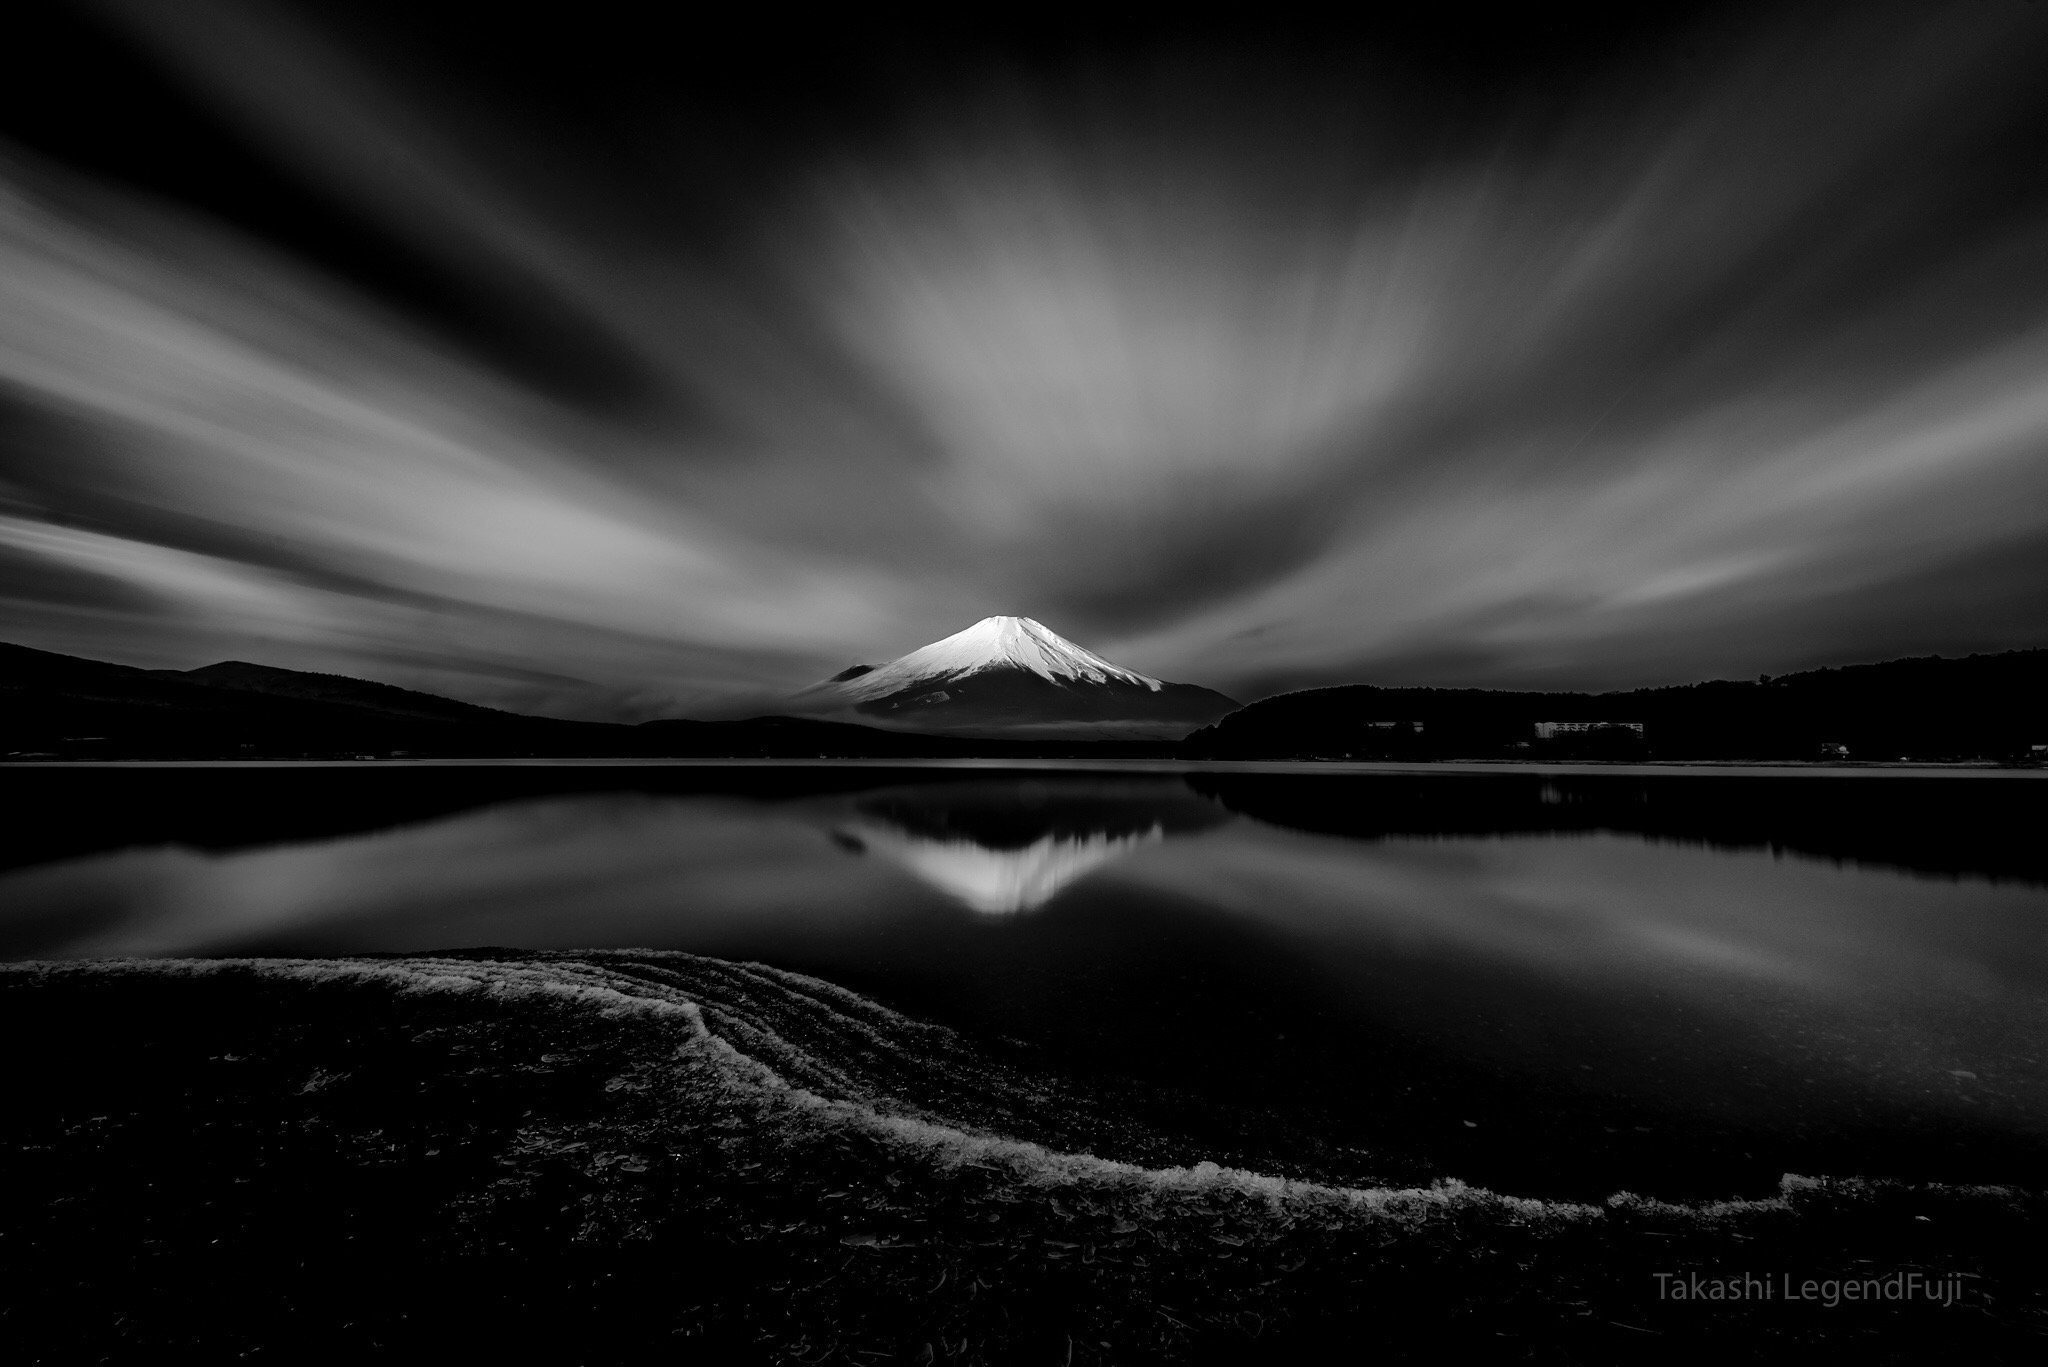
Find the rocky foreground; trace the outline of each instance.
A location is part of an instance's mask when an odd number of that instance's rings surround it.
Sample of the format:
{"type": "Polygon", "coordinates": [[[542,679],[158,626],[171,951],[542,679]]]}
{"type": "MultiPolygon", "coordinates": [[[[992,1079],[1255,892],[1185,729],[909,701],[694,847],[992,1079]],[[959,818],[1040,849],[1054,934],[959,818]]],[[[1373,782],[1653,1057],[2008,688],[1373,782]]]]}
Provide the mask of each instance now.
{"type": "Polygon", "coordinates": [[[1789,1178],[1777,1198],[1679,1206],[1620,1194],[1601,1204],[1522,1200],[1449,1183],[1406,1189],[1326,1185],[1219,1166],[1120,1119],[1117,1105],[812,978],[681,954],[475,954],[444,958],[29,965],[0,969],[0,1007],[13,1061],[0,1133],[0,1347],[11,1361],[368,1361],[496,1354],[515,1361],[1154,1363],[1394,1359],[1598,1361],[1848,1356],[1860,1361],[2037,1361],[2048,1326],[2048,1201],[2036,1192],[1789,1178]],[[1826,1284],[1901,1284],[1918,1272],[1913,1300],[1825,1298],[1826,1284]],[[1773,1290],[1734,1301],[1680,1298],[1747,1275],[1773,1290]]]}

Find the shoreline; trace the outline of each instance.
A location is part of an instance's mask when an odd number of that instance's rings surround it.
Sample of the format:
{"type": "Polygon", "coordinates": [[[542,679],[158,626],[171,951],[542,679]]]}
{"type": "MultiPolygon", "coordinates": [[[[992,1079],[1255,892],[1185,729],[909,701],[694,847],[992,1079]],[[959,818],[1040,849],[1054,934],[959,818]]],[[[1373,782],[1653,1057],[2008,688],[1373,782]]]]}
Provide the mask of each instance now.
{"type": "Polygon", "coordinates": [[[1160,1362],[1294,1360],[1372,1339],[1391,1357],[1660,1357],[1681,1339],[1745,1356],[1854,1344],[1881,1360],[1918,1342],[2016,1362],[2048,1321],[2040,1253],[2048,1199],[2020,1188],[1792,1178],[1766,1199],[1663,1203],[1618,1192],[1604,1201],[1529,1200],[1461,1185],[1353,1189],[1275,1178],[1173,1153],[1167,1166],[1102,1158],[1055,1143],[1061,1114],[939,1032],[814,979],[686,955],[477,953],[347,960],[107,961],[0,969],[0,1005],[30,1050],[8,1139],[7,1332],[30,1342],[146,1361],[173,1344],[408,1356],[485,1343],[577,1361],[629,1361],[688,1342],[717,1361],[985,1361],[1160,1362]],[[1658,1271],[1685,1284],[1750,1271],[1839,1283],[1876,1268],[1963,1279],[1962,1303],[1679,1300],[1659,1293],[1658,1271]]]}
{"type": "Polygon", "coordinates": [[[563,768],[722,768],[971,770],[1033,772],[1331,774],[1483,774],[1668,776],[1706,774],[1751,777],[1939,777],[2048,778],[2048,765],[1976,761],[1935,762],[1687,761],[1644,762],[1451,760],[1416,762],[1314,760],[1237,760],[990,758],[800,758],[509,757],[505,758],[0,760],[0,769],[158,769],[563,768]]]}

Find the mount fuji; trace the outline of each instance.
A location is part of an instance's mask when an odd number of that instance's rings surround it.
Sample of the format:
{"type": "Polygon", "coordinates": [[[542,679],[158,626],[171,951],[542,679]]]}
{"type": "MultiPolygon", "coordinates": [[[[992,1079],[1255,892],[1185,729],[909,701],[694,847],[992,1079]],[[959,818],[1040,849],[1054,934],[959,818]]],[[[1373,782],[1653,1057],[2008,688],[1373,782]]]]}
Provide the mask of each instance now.
{"type": "Polygon", "coordinates": [[[1237,702],[1208,688],[1164,681],[1117,666],[1026,617],[995,616],[880,666],[856,665],[793,696],[787,707],[794,715],[827,718],[898,730],[1018,739],[1177,739],[1237,709],[1237,702]]]}

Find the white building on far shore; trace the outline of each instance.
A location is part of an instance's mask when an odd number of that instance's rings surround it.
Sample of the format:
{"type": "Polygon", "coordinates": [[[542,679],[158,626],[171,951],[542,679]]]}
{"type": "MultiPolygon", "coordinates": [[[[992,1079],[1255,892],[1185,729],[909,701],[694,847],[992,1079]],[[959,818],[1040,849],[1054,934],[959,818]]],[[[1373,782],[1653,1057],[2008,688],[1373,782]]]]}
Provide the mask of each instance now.
{"type": "Polygon", "coordinates": [[[1542,740],[1554,739],[1558,737],[1624,730],[1630,731],[1639,737],[1644,736],[1645,723],[1633,721],[1540,721],[1534,723],[1536,738],[1542,740]]]}

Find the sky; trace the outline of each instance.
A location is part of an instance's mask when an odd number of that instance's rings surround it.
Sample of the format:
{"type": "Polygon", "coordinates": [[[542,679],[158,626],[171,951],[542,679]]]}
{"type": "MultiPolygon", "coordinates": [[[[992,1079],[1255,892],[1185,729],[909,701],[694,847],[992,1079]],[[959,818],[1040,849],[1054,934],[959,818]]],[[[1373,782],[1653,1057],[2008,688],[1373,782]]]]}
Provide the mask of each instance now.
{"type": "Polygon", "coordinates": [[[595,1],[544,9],[378,0],[82,0],[39,7],[11,39],[27,68],[0,93],[0,640],[130,664],[184,668],[229,658],[373,678],[521,711],[615,719],[751,713],[854,662],[880,663],[994,614],[1028,616],[1128,668],[1249,698],[1327,683],[1603,689],[2048,645],[2048,9],[2048,4],[1655,5],[1622,22],[1571,4],[1318,21],[1266,6],[1226,24],[1134,9],[943,21],[880,8],[806,27],[781,8],[748,26],[595,1]]]}

